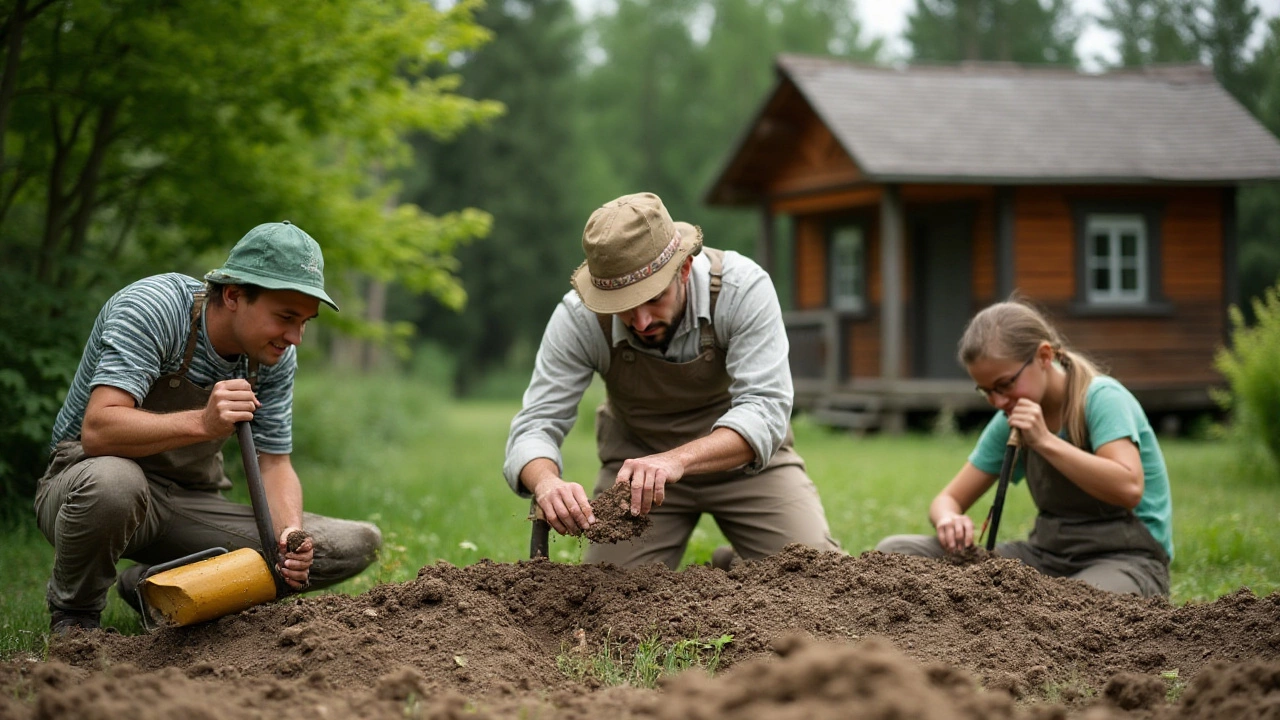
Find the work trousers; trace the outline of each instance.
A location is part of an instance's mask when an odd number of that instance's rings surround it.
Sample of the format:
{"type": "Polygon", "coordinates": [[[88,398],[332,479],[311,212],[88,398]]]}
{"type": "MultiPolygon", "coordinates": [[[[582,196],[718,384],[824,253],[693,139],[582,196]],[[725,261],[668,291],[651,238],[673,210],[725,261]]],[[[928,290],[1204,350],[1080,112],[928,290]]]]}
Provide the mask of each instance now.
{"type": "MultiPolygon", "coordinates": [[[[1169,595],[1169,573],[1167,564],[1141,553],[1108,553],[1083,559],[1071,558],[1039,548],[1026,541],[997,542],[994,553],[999,556],[1019,560],[1046,575],[1080,580],[1099,589],[1112,592],[1137,594],[1146,597],[1169,595]]],[[[882,552],[941,558],[946,554],[935,535],[895,535],[884,539],[875,548],[882,552]]]]}
{"type": "MultiPolygon", "coordinates": [[[[752,560],[774,554],[790,543],[799,543],[823,551],[838,551],[841,547],[831,536],[817,489],[801,465],[789,464],[768,468],[755,476],[741,472],[688,477],[666,485],[664,503],[651,510],[652,526],[636,539],[615,544],[589,544],[583,560],[592,563],[612,563],[625,568],[659,561],[675,570],[683,556],[689,539],[702,514],[710,513],[741,559],[752,560]]],[[[621,466],[621,462],[604,465],[598,476],[595,491],[596,496],[613,486],[621,466]]]]}
{"type": "MultiPolygon", "coordinates": [[[[77,441],[59,443],[49,468],[38,484],[35,504],[38,526],[55,549],[54,565],[46,596],[50,605],[69,610],[99,612],[105,607],[108,590],[116,580],[116,562],[125,557],[150,566],[214,547],[262,549],[251,506],[226,500],[217,491],[188,490],[162,478],[148,475],[132,460],[112,456],[86,457],[77,441]]],[[[358,574],[375,560],[382,535],[374,524],[304,513],[303,527],[313,536],[314,560],[310,572],[310,590],[327,587],[358,574]]]]}

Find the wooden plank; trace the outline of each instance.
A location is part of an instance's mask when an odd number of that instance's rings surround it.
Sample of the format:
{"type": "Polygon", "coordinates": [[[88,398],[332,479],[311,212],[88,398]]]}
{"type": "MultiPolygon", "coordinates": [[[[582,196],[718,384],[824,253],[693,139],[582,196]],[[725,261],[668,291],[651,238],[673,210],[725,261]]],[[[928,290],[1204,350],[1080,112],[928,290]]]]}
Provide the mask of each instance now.
{"type": "Polygon", "coordinates": [[[827,304],[826,269],[826,250],[823,229],[818,218],[811,216],[796,218],[795,229],[796,233],[795,292],[796,308],[801,309],[814,309],[823,307],[827,304]]]}
{"type": "Polygon", "coordinates": [[[810,111],[795,121],[799,131],[799,137],[793,152],[787,155],[768,179],[768,192],[772,196],[852,184],[864,180],[863,174],[826,125],[810,111]]]}
{"type": "Polygon", "coordinates": [[[772,201],[771,206],[775,213],[795,215],[839,211],[861,208],[874,208],[878,205],[882,191],[881,186],[864,186],[825,191],[802,196],[777,198],[772,201]]]}

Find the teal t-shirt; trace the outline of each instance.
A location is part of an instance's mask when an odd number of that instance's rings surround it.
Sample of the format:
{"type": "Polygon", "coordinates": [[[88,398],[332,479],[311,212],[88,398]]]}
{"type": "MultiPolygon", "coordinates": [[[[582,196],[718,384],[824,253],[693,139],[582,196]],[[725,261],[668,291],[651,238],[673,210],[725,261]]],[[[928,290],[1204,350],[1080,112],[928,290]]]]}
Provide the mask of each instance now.
{"type": "MultiPolygon", "coordinates": [[[[1118,439],[1128,438],[1138,447],[1144,472],[1144,491],[1140,502],[1134,512],[1172,559],[1174,555],[1172,536],[1172,505],[1167,469],[1155,434],[1140,404],[1122,384],[1110,377],[1096,376],[1087,390],[1085,413],[1092,450],[1118,439]]],[[[1009,432],[1007,418],[1003,412],[997,412],[985,428],[968,461],[982,472],[999,475],[1009,432]]],[[[1016,482],[1025,477],[1025,463],[1020,457],[1010,481],[1016,482]]],[[[1067,433],[1064,429],[1058,434],[1065,438],[1067,433]]]]}

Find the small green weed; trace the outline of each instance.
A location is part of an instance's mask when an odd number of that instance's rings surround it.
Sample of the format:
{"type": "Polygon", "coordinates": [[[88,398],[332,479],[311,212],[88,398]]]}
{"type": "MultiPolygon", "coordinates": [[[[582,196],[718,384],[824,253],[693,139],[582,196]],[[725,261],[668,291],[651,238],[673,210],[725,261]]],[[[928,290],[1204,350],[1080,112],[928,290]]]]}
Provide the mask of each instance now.
{"type": "Polygon", "coordinates": [[[1042,687],[1042,694],[1049,703],[1056,704],[1073,705],[1097,696],[1097,691],[1083,680],[1077,670],[1073,670],[1065,680],[1048,682],[1042,687]]]}
{"type": "Polygon", "coordinates": [[[1175,669],[1164,671],[1160,673],[1160,677],[1165,681],[1167,686],[1166,697],[1166,702],[1170,704],[1176,703],[1179,699],[1186,687],[1186,682],[1179,677],[1179,669],[1175,669]]]}
{"type": "Polygon", "coordinates": [[[719,667],[723,649],[734,640],[732,635],[726,634],[714,639],[685,639],[665,644],[656,631],[635,644],[634,650],[628,650],[629,642],[615,640],[609,632],[595,653],[588,652],[585,636],[579,631],[579,644],[571,648],[565,647],[556,659],[557,667],[565,676],[580,682],[597,682],[603,686],[629,685],[642,688],[654,688],[662,677],[677,674],[692,667],[701,667],[710,675],[719,667]]]}

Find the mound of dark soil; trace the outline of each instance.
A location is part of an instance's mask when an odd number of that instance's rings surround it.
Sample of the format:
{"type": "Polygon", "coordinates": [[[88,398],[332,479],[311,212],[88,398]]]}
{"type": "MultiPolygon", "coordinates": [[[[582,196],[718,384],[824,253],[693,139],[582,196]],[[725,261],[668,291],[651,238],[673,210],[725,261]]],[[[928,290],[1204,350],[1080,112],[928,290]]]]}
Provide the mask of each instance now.
{"type": "Polygon", "coordinates": [[[1280,695],[1280,593],[1261,599],[1244,590],[1207,604],[1174,608],[1165,601],[1104,593],[1077,582],[1047,578],[1012,560],[992,559],[960,565],[875,552],[853,557],[792,547],[777,556],[724,571],[696,566],[675,573],[659,565],[632,570],[539,561],[454,567],[443,563],[423,568],[413,582],[379,586],[358,597],[332,595],[296,598],[195,627],[167,629],[134,638],[93,631],[54,640],[50,663],[0,663],[0,719],[187,715],[200,718],[467,717],[765,717],[1036,718],[1065,717],[1068,709],[1094,717],[1245,717],[1215,712],[1242,701],[1255,711],[1280,695]],[[591,653],[607,642],[625,649],[655,634],[668,641],[731,635],[717,678],[692,670],[657,691],[590,688],[569,680],[557,667],[557,657],[584,643],[591,653]],[[1183,692],[1175,706],[1163,698],[1183,692]]]}

